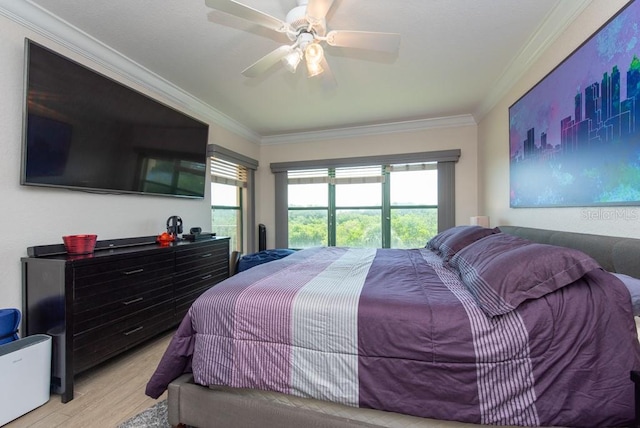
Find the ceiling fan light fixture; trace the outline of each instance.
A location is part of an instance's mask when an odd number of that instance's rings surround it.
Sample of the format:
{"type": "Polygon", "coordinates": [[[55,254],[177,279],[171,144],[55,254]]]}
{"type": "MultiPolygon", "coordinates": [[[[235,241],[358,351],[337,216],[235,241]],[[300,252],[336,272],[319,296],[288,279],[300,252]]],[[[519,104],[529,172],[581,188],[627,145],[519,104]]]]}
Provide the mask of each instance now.
{"type": "Polygon", "coordinates": [[[320,63],[315,63],[308,61],[306,62],[307,68],[307,73],[309,78],[316,76],[320,74],[324,71],[320,63]]]}
{"type": "Polygon", "coordinates": [[[311,64],[307,63],[307,73],[309,78],[311,78],[319,75],[325,70],[319,65],[321,64],[311,64]]]}
{"type": "Polygon", "coordinates": [[[308,64],[310,61],[311,63],[320,64],[324,57],[324,52],[322,46],[318,43],[309,43],[304,50],[305,58],[308,64]]]}
{"type": "Polygon", "coordinates": [[[301,49],[298,48],[294,49],[282,59],[282,61],[286,69],[292,73],[295,73],[299,64],[301,61],[303,55],[301,49]]]}
{"type": "Polygon", "coordinates": [[[323,47],[318,43],[310,43],[304,48],[304,53],[305,59],[307,66],[308,77],[313,77],[321,74],[324,70],[321,65],[324,58],[323,47]]]}

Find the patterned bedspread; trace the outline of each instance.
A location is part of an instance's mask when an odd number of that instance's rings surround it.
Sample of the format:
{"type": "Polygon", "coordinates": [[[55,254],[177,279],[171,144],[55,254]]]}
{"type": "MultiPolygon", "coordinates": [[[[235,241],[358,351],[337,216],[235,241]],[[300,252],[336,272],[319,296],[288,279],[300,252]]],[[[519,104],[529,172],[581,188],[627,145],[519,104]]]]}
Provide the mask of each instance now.
{"type": "Polygon", "coordinates": [[[497,425],[621,426],[633,419],[633,387],[628,371],[640,368],[640,353],[628,292],[613,276],[597,268],[571,284],[539,298],[527,300],[512,311],[498,316],[487,316],[456,270],[430,250],[361,249],[332,247],[303,250],[288,257],[249,269],[210,289],[196,301],[182,323],[147,388],[147,394],[157,398],[171,380],[186,371],[192,371],[197,384],[255,388],[431,418],[497,425]]]}

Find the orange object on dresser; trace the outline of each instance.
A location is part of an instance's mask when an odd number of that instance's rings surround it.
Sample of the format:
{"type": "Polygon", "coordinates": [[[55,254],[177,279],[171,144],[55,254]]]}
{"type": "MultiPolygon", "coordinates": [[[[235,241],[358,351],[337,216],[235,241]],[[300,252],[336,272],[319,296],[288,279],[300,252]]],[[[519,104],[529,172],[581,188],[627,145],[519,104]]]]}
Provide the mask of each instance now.
{"type": "Polygon", "coordinates": [[[172,235],[167,232],[163,232],[157,237],[156,242],[157,242],[162,246],[168,246],[169,244],[175,240],[175,239],[172,235]]]}

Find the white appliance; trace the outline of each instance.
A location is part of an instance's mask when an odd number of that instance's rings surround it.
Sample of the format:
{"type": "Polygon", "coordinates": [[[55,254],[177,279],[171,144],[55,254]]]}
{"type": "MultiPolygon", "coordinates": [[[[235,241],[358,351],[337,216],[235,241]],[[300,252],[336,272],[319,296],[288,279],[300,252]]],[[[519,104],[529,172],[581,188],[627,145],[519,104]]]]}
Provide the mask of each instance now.
{"type": "Polygon", "coordinates": [[[52,342],[50,336],[42,334],[25,337],[15,341],[0,345],[0,425],[3,425],[44,404],[50,399],[51,350],[52,342]]]}

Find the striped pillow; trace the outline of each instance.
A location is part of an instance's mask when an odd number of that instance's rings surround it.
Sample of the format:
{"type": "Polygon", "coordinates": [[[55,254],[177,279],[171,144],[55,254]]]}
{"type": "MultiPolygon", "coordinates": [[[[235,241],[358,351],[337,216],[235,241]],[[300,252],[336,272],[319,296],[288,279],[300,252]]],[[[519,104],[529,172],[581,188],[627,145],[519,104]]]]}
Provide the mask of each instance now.
{"type": "Polygon", "coordinates": [[[427,242],[426,247],[436,252],[447,261],[460,250],[470,244],[489,235],[500,233],[499,228],[490,229],[475,225],[466,225],[453,227],[440,233],[427,242]]]}
{"type": "Polygon", "coordinates": [[[492,235],[467,246],[452,257],[449,264],[459,272],[462,281],[474,296],[483,311],[489,316],[496,316],[508,313],[516,308],[524,301],[541,297],[574,282],[590,271],[600,268],[599,264],[592,258],[581,251],[552,245],[540,244],[515,236],[501,233],[492,235]]]}

